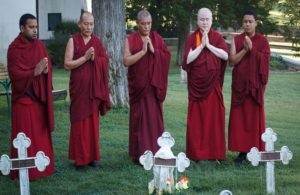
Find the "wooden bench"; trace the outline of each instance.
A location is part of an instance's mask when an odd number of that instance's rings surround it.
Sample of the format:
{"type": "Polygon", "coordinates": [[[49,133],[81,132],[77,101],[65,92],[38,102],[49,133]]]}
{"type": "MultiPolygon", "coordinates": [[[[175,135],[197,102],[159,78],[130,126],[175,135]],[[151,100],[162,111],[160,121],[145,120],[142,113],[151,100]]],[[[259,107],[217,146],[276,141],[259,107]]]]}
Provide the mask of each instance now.
{"type": "Polygon", "coordinates": [[[52,90],[53,100],[54,101],[62,100],[66,100],[67,94],[67,90],[65,89],[61,90],[52,90]]]}
{"type": "Polygon", "coordinates": [[[0,91],[0,96],[6,96],[8,108],[8,114],[10,114],[11,104],[11,97],[10,86],[11,82],[10,82],[7,70],[4,66],[4,65],[0,63],[0,84],[3,86],[4,90],[5,91],[0,91]]]}
{"type": "MultiPolygon", "coordinates": [[[[7,70],[4,66],[4,65],[0,63],[0,84],[3,86],[4,90],[0,90],[0,96],[6,96],[7,100],[8,111],[8,115],[10,115],[11,109],[11,92],[10,88],[11,82],[10,82],[7,70]]],[[[61,90],[54,90],[52,91],[53,97],[53,101],[66,100],[67,94],[67,90],[65,89],[61,90]]]]}

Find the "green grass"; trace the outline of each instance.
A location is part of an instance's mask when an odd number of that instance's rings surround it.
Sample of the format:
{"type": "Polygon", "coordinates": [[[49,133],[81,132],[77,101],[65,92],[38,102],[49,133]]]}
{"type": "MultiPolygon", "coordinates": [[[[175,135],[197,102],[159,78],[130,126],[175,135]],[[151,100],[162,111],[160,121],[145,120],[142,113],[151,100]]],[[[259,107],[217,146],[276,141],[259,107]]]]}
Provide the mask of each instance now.
{"type": "MultiPolygon", "coordinates": [[[[30,182],[31,194],[138,194],[147,194],[147,184],[153,177],[153,173],[133,164],[128,156],[128,108],[114,108],[105,116],[101,118],[100,137],[100,147],[102,159],[99,168],[90,168],[80,171],[76,171],[72,162],[68,160],[69,126],[69,100],[55,102],[56,129],[53,135],[53,141],[55,156],[55,167],[58,173],[53,176],[30,182]]],[[[293,153],[293,158],[287,167],[280,162],[276,162],[276,194],[300,194],[300,140],[300,84],[300,73],[284,72],[271,72],[265,98],[266,120],[267,126],[272,127],[279,137],[274,147],[279,150],[283,145],[287,145],[293,153]]],[[[215,162],[208,161],[192,162],[184,173],[179,173],[178,176],[184,175],[190,179],[190,187],[186,194],[201,194],[205,195],[218,194],[225,189],[229,189],[235,194],[255,195],[266,194],[265,187],[265,165],[254,167],[246,163],[238,167],[234,165],[233,160],[237,154],[228,151],[226,160],[220,165],[215,162]]],[[[186,128],[187,94],[186,84],[180,84],[180,78],[179,69],[173,67],[170,71],[168,93],[164,106],[165,126],[175,139],[176,143],[173,149],[175,156],[181,151],[185,152],[185,134],[186,128]]],[[[1,95],[0,100],[0,155],[9,154],[10,142],[10,123],[7,114],[6,99],[1,95]]],[[[0,194],[19,194],[19,182],[10,180],[7,176],[0,175],[0,194]]],[[[61,69],[54,69],[53,80],[55,89],[68,88],[68,72],[61,69]]],[[[227,69],[223,90],[226,109],[226,121],[228,121],[230,101],[230,92],[231,78],[230,69],[227,69]]]]}

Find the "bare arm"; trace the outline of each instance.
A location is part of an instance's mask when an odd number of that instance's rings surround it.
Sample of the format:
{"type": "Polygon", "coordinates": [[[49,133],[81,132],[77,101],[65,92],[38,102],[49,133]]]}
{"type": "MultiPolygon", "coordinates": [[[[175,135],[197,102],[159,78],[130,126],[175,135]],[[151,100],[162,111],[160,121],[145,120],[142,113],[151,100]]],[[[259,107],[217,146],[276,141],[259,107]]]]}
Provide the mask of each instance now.
{"type": "Polygon", "coordinates": [[[214,46],[209,43],[208,35],[206,32],[204,36],[205,40],[205,45],[207,48],[209,50],[215,55],[219,58],[221,58],[223,60],[228,60],[228,56],[227,52],[222,49],[218,48],[214,46]]]}
{"type": "Polygon", "coordinates": [[[70,70],[74,69],[80,66],[86,62],[88,60],[92,59],[92,57],[94,54],[94,48],[89,48],[85,54],[85,55],[75,60],[73,60],[74,54],[74,47],[73,40],[74,39],[70,38],[67,44],[65,54],[64,61],[64,65],[65,69],[70,70]]]}
{"type": "Polygon", "coordinates": [[[195,60],[200,54],[204,47],[202,44],[195,49],[194,50],[190,49],[187,59],[187,64],[189,64],[195,60]]]}
{"type": "Polygon", "coordinates": [[[218,57],[222,59],[223,60],[228,60],[228,56],[227,52],[226,52],[222,49],[216,47],[212,45],[210,45],[206,47],[208,48],[208,49],[218,57]]]}
{"type": "Polygon", "coordinates": [[[123,62],[126,67],[128,67],[134,64],[139,60],[146,54],[147,50],[147,43],[144,42],[142,50],[138,52],[133,55],[131,53],[129,47],[129,43],[127,37],[124,44],[124,49],[123,62]]]}
{"type": "Polygon", "coordinates": [[[232,39],[232,41],[230,51],[230,55],[229,60],[230,64],[234,66],[235,65],[239,63],[244,56],[248,51],[245,47],[238,53],[236,53],[236,51],[234,39],[232,39]]]}

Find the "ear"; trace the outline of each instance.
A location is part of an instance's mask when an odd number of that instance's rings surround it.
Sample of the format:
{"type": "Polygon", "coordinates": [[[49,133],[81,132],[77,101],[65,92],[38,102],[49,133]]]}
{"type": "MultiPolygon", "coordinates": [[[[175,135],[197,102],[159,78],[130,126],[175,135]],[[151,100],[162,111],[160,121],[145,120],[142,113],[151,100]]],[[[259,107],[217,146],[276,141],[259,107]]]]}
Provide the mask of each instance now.
{"type": "Polygon", "coordinates": [[[25,30],[24,26],[22,24],[20,27],[20,31],[23,33],[25,30]]]}

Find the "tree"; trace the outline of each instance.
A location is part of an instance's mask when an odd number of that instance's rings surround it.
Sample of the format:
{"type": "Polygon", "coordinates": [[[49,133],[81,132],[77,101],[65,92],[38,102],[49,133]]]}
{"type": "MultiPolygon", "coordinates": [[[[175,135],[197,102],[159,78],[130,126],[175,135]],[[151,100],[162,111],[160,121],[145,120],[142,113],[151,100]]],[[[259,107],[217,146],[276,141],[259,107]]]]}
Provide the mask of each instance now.
{"type": "Polygon", "coordinates": [[[280,6],[280,10],[283,11],[284,15],[288,18],[288,22],[284,25],[286,25],[283,32],[282,33],[287,39],[288,41],[292,41],[294,48],[293,50],[300,52],[300,0],[286,0],[282,2],[281,2],[279,6],[280,6]]]}
{"type": "Polygon", "coordinates": [[[253,10],[257,13],[257,17],[260,22],[258,28],[258,30],[267,34],[273,32],[275,29],[275,23],[269,17],[269,12],[272,8],[272,6],[279,0],[250,0],[246,1],[242,0],[169,0],[126,0],[126,13],[127,19],[135,20],[137,12],[141,9],[148,9],[152,15],[153,23],[153,29],[157,31],[164,36],[168,31],[165,29],[171,29],[175,31],[175,35],[178,37],[177,60],[177,64],[181,64],[184,44],[185,39],[191,30],[190,26],[196,26],[197,12],[199,8],[206,7],[212,10],[213,16],[213,27],[224,29],[228,27],[232,27],[237,30],[241,27],[242,15],[245,10],[253,10]]]}
{"type": "Polygon", "coordinates": [[[134,20],[136,19],[137,12],[142,9],[147,9],[151,13],[152,17],[152,29],[156,31],[164,37],[168,36],[168,34],[178,37],[177,58],[177,64],[181,64],[183,50],[185,38],[186,38],[190,31],[190,25],[191,17],[193,17],[195,10],[192,4],[200,1],[188,0],[126,0],[126,13],[127,19],[134,20]]]}
{"type": "MultiPolygon", "coordinates": [[[[241,0],[231,0],[233,9],[232,8],[233,14],[233,18],[229,19],[232,23],[231,27],[234,27],[234,29],[238,29],[241,27],[242,23],[242,15],[245,11],[250,10],[255,12],[257,23],[258,21],[257,31],[266,34],[270,34],[277,31],[276,22],[271,18],[270,17],[270,12],[273,8],[279,1],[280,0],[251,0],[247,1],[241,0]]],[[[226,10],[224,10],[223,13],[226,13],[226,10]]],[[[226,23],[227,26],[231,24],[226,23]]]]}
{"type": "Polygon", "coordinates": [[[92,0],[92,9],[95,20],[95,32],[103,41],[110,59],[109,66],[109,74],[110,98],[113,105],[128,106],[128,95],[127,76],[127,71],[123,64],[123,46],[125,35],[125,2],[122,0],[106,1],[108,0],[92,0]]]}

